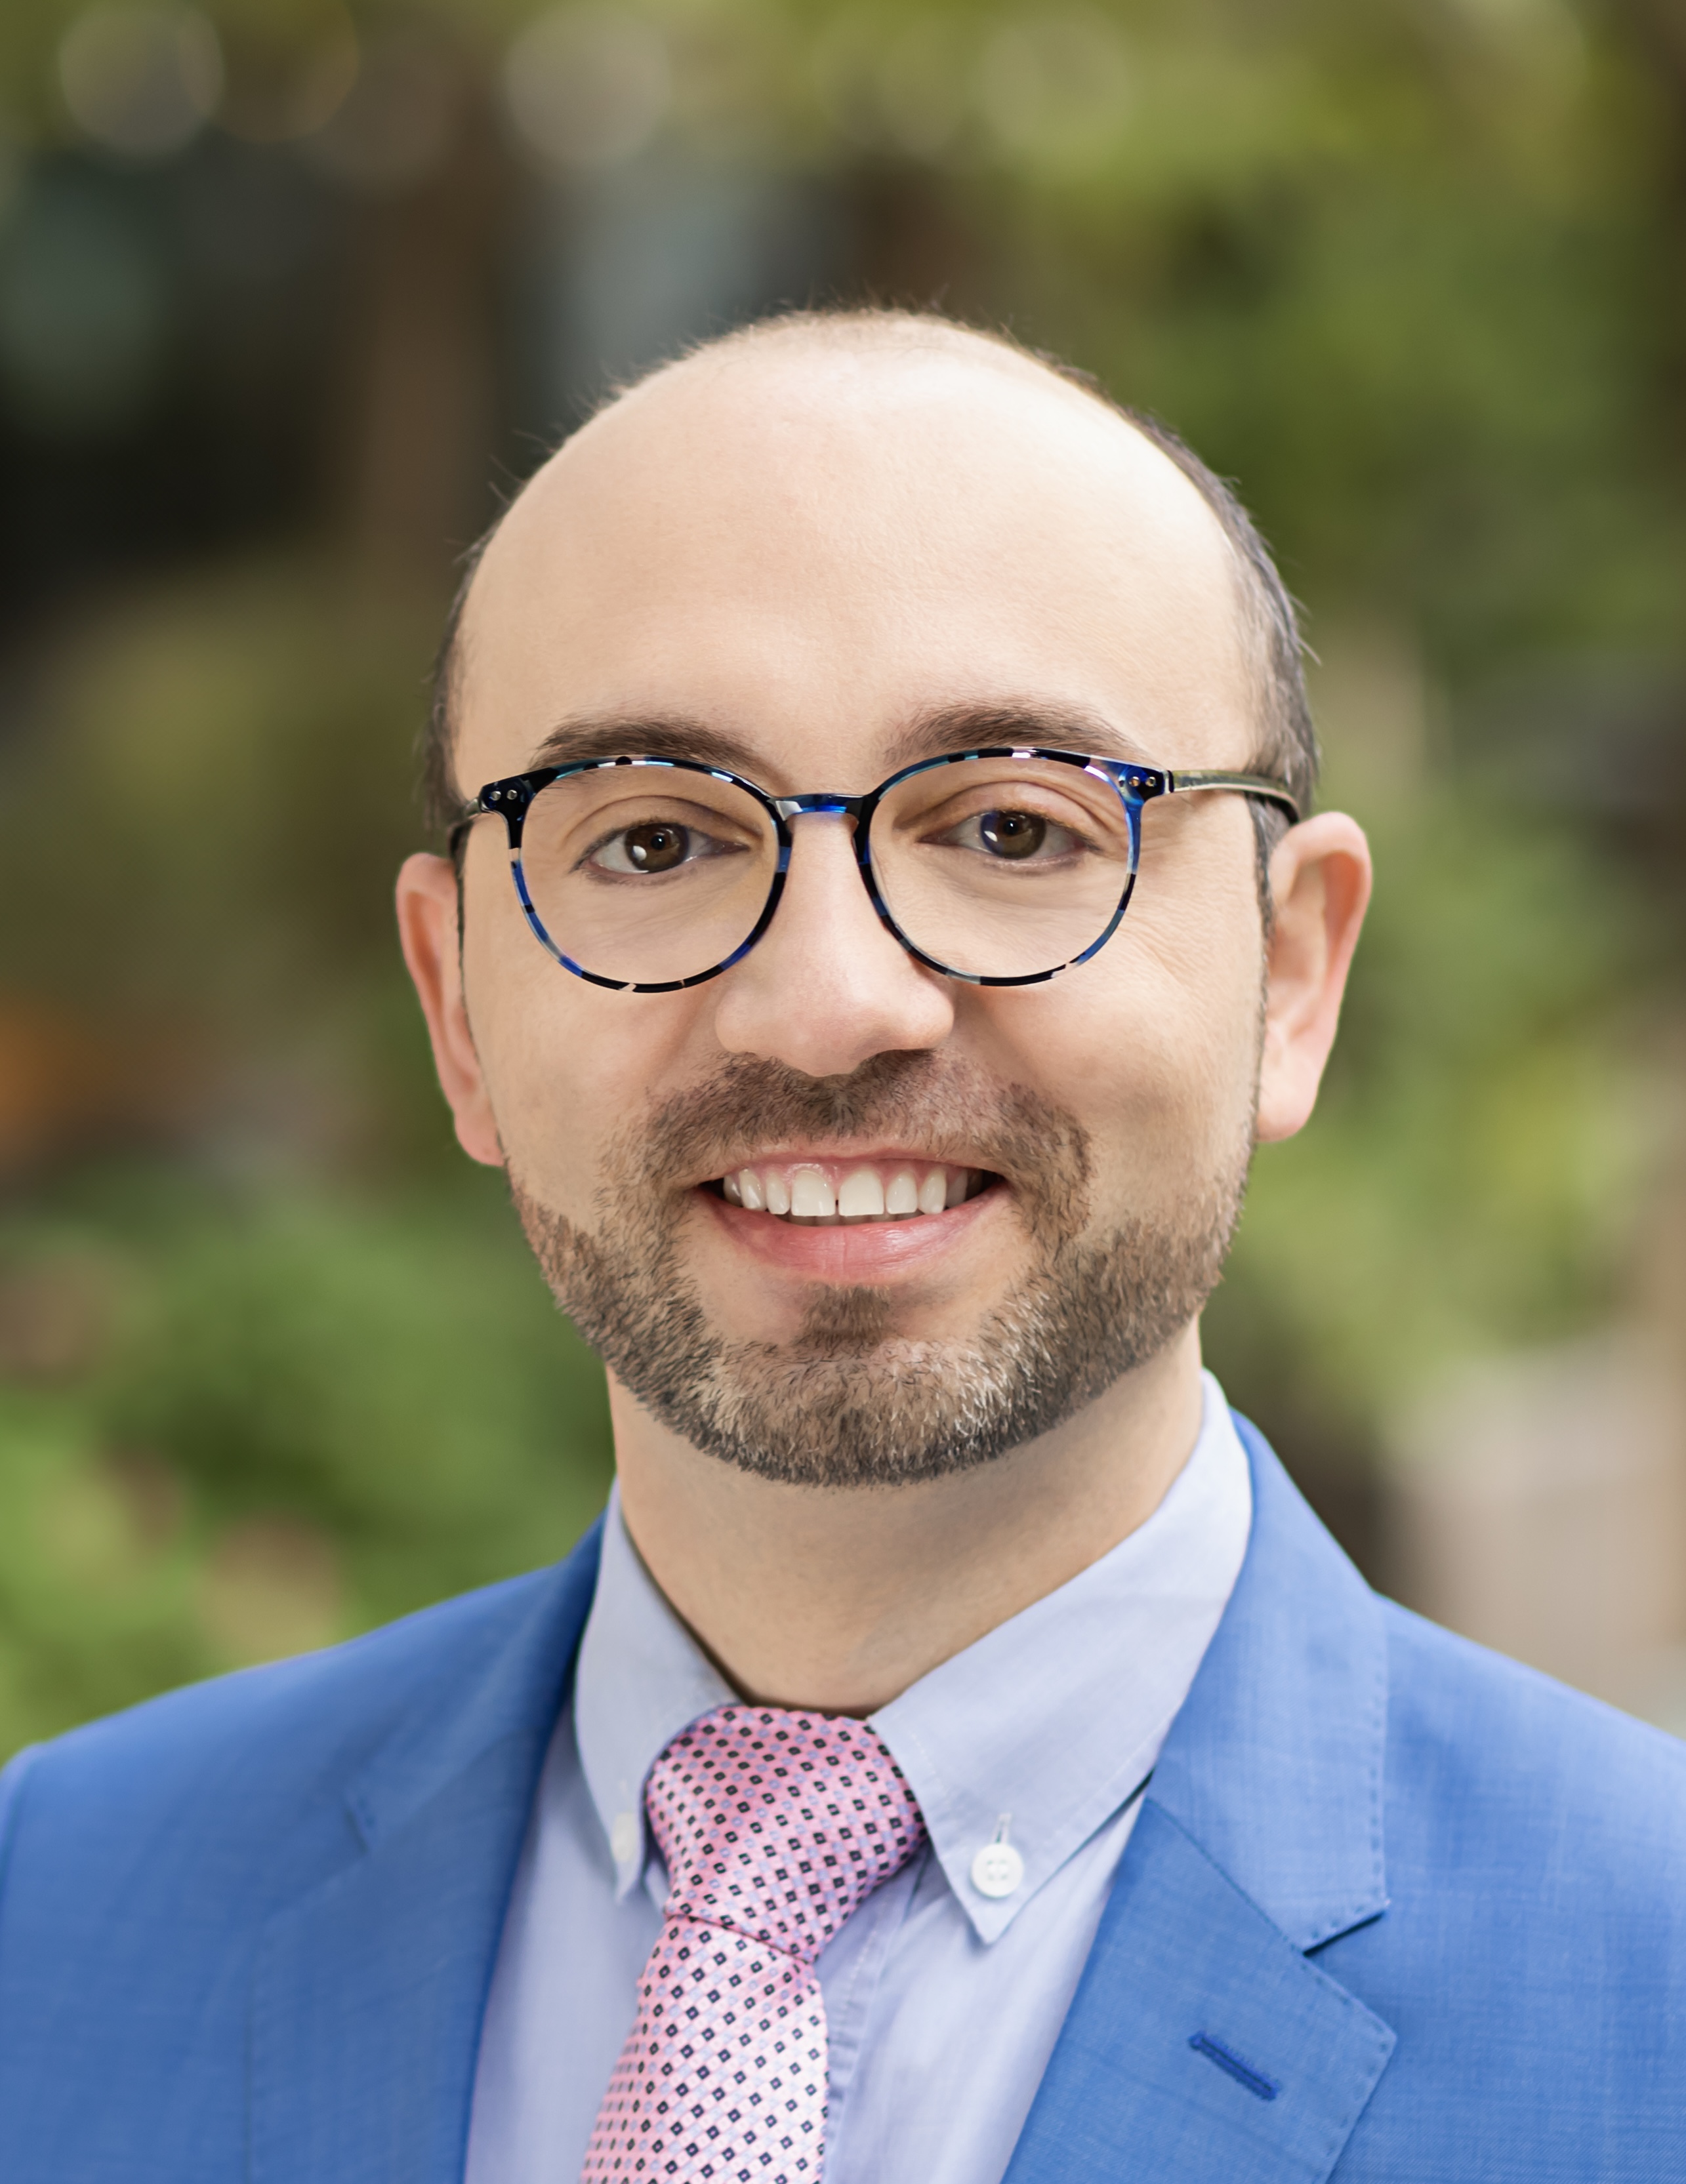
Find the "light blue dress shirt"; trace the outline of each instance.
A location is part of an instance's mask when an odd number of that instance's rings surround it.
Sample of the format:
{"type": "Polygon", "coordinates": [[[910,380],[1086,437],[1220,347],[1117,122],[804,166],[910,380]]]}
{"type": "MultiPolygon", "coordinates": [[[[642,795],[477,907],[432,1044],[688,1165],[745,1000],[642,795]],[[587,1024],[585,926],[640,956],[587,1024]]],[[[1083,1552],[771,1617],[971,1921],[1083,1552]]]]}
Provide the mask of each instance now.
{"type": "MultiPolygon", "coordinates": [[[[1186,1463],[1151,1518],[1091,1567],[925,1676],[872,1719],[918,1798],[930,1841],[924,1852],[857,1910],[818,1960],[830,2036],[826,2184],[998,2184],[1072,1999],[1149,1773],[1225,1610],[1244,1557],[1253,1515],[1248,1465],[1220,1388],[1207,1374],[1201,1431],[1186,1463]],[[978,1852],[1002,1838],[1020,1854],[1024,1878],[1008,1895],[986,1896],[971,1878],[978,1852]]],[[[611,1498],[598,1583],[571,1695],[553,1735],[511,1902],[482,2035],[466,2184],[575,2184],[601,2098],[635,2012],[638,1980],[660,1930],[667,1879],[644,1822],[641,1790],[650,1767],[670,1740],[699,1715],[734,1699],[642,1566],[611,1498]]]]}

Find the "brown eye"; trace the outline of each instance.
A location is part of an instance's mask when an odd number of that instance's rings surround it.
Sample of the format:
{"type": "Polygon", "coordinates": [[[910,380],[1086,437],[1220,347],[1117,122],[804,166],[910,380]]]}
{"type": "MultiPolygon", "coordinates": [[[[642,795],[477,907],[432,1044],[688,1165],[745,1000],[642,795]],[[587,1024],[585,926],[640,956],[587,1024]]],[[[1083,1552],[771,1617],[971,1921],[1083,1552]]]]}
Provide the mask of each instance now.
{"type": "Polygon", "coordinates": [[[639,872],[659,872],[672,870],[684,861],[689,846],[688,829],[667,822],[651,822],[627,829],[620,838],[628,865],[639,872]]]}
{"type": "Polygon", "coordinates": [[[1042,847],[1047,833],[1047,821],[1036,813],[1022,811],[991,811],[981,814],[978,822],[980,838],[985,849],[998,857],[1017,860],[1030,856],[1042,847]]]}

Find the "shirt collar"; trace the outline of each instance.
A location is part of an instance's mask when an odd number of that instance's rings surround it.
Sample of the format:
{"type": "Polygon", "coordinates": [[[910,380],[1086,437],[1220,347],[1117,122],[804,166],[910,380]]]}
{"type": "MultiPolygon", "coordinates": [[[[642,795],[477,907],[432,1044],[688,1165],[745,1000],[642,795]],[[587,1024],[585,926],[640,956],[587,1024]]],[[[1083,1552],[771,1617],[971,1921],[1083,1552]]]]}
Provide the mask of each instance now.
{"type": "MultiPolygon", "coordinates": [[[[1152,1517],[1097,1562],[920,1680],[872,1719],[918,1796],[935,1856],[979,1938],[993,1942],[1040,1888],[1122,1803],[1152,1768],[1224,1611],[1245,1554],[1253,1511],[1248,1466],[1220,1388],[1206,1374],[1201,1429],[1190,1457],[1152,1517]],[[988,1898],[971,1884],[972,1861],[1003,1824],[1024,1863],[1024,1881],[1008,1897],[988,1898]]],[[[614,1858],[617,1901],[639,1880],[649,1850],[641,1792],[650,1766],[680,1730],[735,1696],[681,1623],[639,1560],[611,1494],[597,1591],[581,1646],[575,1690],[574,1729],[589,1791],[614,1858]]]]}
{"type": "Polygon", "coordinates": [[[1059,1868],[1119,1808],[1150,1771],[1222,1615],[1244,1557],[1252,1516],[1248,1463],[1220,1387],[1207,1373],[1201,1429],[1190,1457],[1152,1517],[1095,1563],[930,1673],[872,1719],[918,1797],[933,1849],[979,1938],[992,1942],[1059,1868]],[[1024,1880],[1007,1897],[986,1897],[971,1883],[972,1862],[1002,1825],[1024,1863],[1024,1880]]]}
{"type": "Polygon", "coordinates": [[[617,1486],[611,1490],[606,1514],[598,1585],[580,1646],[575,1683],[574,1730],[585,1781],[614,1861],[617,1902],[622,1900],[641,1878],[649,1847],[643,1798],[645,1778],[661,1752],[691,1721],[738,1698],[673,1610],[638,1555],[622,1520],[617,1486]]]}

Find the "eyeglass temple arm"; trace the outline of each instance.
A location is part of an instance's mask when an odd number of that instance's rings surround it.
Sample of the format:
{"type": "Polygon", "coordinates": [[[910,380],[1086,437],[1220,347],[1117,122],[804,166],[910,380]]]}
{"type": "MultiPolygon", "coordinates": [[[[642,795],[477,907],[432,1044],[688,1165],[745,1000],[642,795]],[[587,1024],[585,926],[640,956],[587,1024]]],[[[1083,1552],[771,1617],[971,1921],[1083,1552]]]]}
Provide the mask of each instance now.
{"type": "Polygon", "coordinates": [[[1281,808],[1296,824],[1303,816],[1298,803],[1281,780],[1247,773],[1211,770],[1181,770],[1167,773],[1168,793],[1214,789],[1232,790],[1259,798],[1281,808]]]}
{"type": "Polygon", "coordinates": [[[447,854],[455,861],[460,859],[469,830],[475,820],[493,811],[494,808],[479,797],[462,802],[459,807],[457,815],[449,826],[446,835],[447,854]]]}

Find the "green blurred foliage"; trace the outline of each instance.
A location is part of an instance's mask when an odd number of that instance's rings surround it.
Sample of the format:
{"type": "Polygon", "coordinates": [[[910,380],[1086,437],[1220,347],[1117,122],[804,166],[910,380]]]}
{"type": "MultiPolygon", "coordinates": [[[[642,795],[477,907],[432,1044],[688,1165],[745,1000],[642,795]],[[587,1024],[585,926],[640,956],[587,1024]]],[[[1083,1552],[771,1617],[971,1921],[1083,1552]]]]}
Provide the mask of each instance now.
{"type": "Polygon", "coordinates": [[[82,1103],[81,1156],[22,1176],[0,1213],[0,1752],[186,1680],[332,1640],[566,1552],[603,1502],[612,1462],[601,1371],[550,1303],[495,1178],[468,1167],[453,1145],[392,933],[391,874],[418,833],[410,776],[432,616],[300,557],[264,560],[115,600],[43,652],[32,698],[37,731],[0,755],[0,929],[8,942],[0,1015],[22,995],[47,1028],[92,1025],[69,1050],[62,1094],[82,1103]]]}
{"type": "Polygon", "coordinates": [[[243,1011],[268,1022],[277,1008],[320,1007],[326,967],[336,985],[361,983],[389,969],[388,915],[393,872],[417,832],[408,790],[422,676],[436,626],[428,610],[348,588],[342,572],[295,558],[206,572],[79,616],[70,640],[46,652],[31,699],[34,733],[8,754],[4,786],[12,809],[54,814],[52,826],[28,828],[0,874],[0,920],[20,922],[51,896],[58,869],[65,915],[43,919],[31,937],[31,965],[36,980],[64,983],[103,1008],[184,1012],[243,1011]]]}
{"type": "MultiPolygon", "coordinates": [[[[1618,687],[1681,687],[1686,559],[1686,123],[1666,8],[1549,0],[1114,0],[1104,6],[648,0],[672,58],[673,93],[654,153],[682,167],[823,178],[871,237],[861,284],[1011,325],[1164,417],[1242,484],[1330,660],[1378,625],[1397,659],[1391,685],[1326,707],[1335,779],[1376,840],[1379,889],[1322,1108],[1302,1139],[1261,1153],[1232,1268],[1209,1313],[1209,1351],[1233,1394],[1313,1470],[1362,1475],[1401,1399],[1460,1356],[1551,1340],[1629,1306],[1661,1151],[1653,1026],[1680,1012],[1680,814],[1634,828],[1680,744],[1679,705],[1642,753],[1628,805],[1577,794],[1631,761],[1613,741],[1618,687]],[[1583,695],[1572,716],[1500,746],[1493,698],[1518,676],[1583,695]]],[[[602,1499],[609,1461],[601,1376],[551,1308],[494,1180],[462,1172],[393,946],[389,876],[419,835],[410,760],[447,571],[374,566],[342,506],[307,537],[79,600],[8,667],[17,732],[0,745],[0,1041],[37,1090],[11,1106],[0,1067],[0,1748],[185,1678],[330,1638],[561,1552],[602,1499]]],[[[222,36],[233,103],[307,70],[353,24],[370,54],[392,29],[433,25],[483,119],[528,0],[443,0],[405,10],[329,0],[203,0],[222,36]]],[[[81,0],[14,0],[0,14],[0,137],[48,148],[73,141],[53,55],[81,0]]],[[[0,320],[14,292],[0,203],[0,320]]]]}
{"type": "Polygon", "coordinates": [[[8,1748],[176,1682],[335,1638],[564,1553],[600,1504],[611,1463],[601,1372],[555,1312],[536,1272],[511,1240],[495,1194],[463,1190],[368,1201],[313,1190],[195,1188],[176,1170],[98,1170],[0,1224],[0,1290],[10,1290],[9,1353],[0,1401],[0,1747],[8,1748]]]}
{"type": "Polygon", "coordinates": [[[1549,1342],[1583,1329],[1622,1304],[1645,1193],[1663,1150],[1635,1006],[1644,966],[1639,899],[1566,822],[1443,789],[1404,817],[1371,822],[1379,879],[1334,1058],[1311,1126],[1296,1139],[1259,1150],[1235,1254],[1207,1318],[1207,1351],[1237,1401],[1260,1407],[1285,1441],[1311,1442],[1314,1463],[1334,1446],[1352,1462],[1373,1454],[1387,1419],[1438,1375],[1464,1360],[1549,1342]]]}

